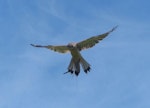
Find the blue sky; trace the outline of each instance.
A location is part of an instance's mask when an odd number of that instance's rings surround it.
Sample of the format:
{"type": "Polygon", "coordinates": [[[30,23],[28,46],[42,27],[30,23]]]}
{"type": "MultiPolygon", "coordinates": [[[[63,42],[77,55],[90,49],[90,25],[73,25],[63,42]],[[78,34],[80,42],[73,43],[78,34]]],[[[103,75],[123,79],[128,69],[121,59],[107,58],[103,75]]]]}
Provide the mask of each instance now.
{"type": "Polygon", "coordinates": [[[123,0],[125,1],[117,0],[73,0],[75,1],[67,0],[0,0],[0,50],[1,48],[0,59],[0,108],[150,108],[150,65],[149,67],[150,59],[150,14],[149,16],[150,9],[148,0],[123,0]],[[63,73],[66,72],[71,58],[70,54],[61,54],[45,49],[40,49],[29,46],[31,43],[45,45],[53,45],[66,44],[69,42],[77,42],[92,36],[106,32],[116,25],[120,26],[104,40],[91,49],[81,52],[84,57],[91,65],[92,70],[89,74],[85,74],[82,70],[78,77],[68,74],[64,75],[63,73]]]}

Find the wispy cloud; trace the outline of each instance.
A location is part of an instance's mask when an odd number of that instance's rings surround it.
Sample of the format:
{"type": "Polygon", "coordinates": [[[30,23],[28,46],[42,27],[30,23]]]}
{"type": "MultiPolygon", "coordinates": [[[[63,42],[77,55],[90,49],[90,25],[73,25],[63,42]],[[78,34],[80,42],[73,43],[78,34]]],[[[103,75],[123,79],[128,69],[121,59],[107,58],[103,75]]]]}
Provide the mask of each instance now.
{"type": "MultiPolygon", "coordinates": [[[[97,108],[102,107],[104,108],[120,106],[121,107],[125,105],[129,108],[133,108],[138,106],[149,106],[148,100],[149,92],[148,93],[149,88],[148,84],[149,68],[148,64],[149,62],[149,31],[150,27],[147,21],[134,18],[127,13],[131,11],[126,10],[124,14],[115,11],[117,5],[113,5],[108,8],[103,8],[109,6],[99,6],[93,2],[86,1],[86,4],[80,1],[75,3],[58,0],[41,0],[29,2],[17,2],[8,0],[10,11],[8,14],[11,18],[7,18],[5,15],[0,18],[6,21],[8,25],[0,28],[4,28],[5,32],[1,32],[2,40],[6,40],[1,43],[1,52],[0,56],[1,60],[0,65],[0,86],[1,90],[0,95],[0,107],[22,108],[25,107],[31,108],[36,107],[36,108],[43,107],[64,107],[68,108],[73,107],[95,107],[97,108]],[[87,60],[92,65],[92,69],[90,73],[86,75],[83,71],[78,78],[69,74],[63,75],[66,70],[71,57],[69,54],[63,55],[44,49],[40,49],[32,47],[28,44],[32,43],[48,45],[46,44],[66,44],[71,41],[79,41],[87,38],[107,31],[116,25],[120,26],[107,38],[93,48],[82,53],[87,60]],[[13,19],[9,21],[8,19],[13,19]]],[[[128,3],[123,5],[126,7],[128,3]]]]}

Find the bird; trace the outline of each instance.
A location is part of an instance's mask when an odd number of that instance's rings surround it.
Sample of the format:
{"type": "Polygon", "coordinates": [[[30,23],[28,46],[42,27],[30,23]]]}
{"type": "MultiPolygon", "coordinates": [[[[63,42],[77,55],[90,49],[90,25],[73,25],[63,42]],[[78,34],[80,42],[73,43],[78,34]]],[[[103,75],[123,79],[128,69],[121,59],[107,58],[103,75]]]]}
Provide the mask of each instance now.
{"type": "Polygon", "coordinates": [[[106,37],[118,27],[119,26],[116,26],[114,27],[109,31],[99,35],[93,36],[89,38],[79,42],[73,42],[66,45],[48,45],[42,46],[44,45],[39,45],[31,44],[31,46],[41,48],[46,48],[52,50],[56,52],[63,53],[70,53],[72,57],[69,65],[68,68],[67,72],[63,73],[65,74],[67,73],[76,74],[74,75],[78,76],[80,72],[80,67],[81,65],[83,69],[85,73],[86,73],[90,72],[91,68],[91,66],[83,57],[80,52],[83,50],[91,48],[94,46],[106,37]]]}

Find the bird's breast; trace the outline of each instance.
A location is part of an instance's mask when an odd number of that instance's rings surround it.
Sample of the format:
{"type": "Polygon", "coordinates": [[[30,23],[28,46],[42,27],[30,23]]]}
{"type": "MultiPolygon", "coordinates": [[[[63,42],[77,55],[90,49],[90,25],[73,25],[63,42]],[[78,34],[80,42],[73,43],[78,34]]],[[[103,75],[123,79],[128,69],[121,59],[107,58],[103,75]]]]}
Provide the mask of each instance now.
{"type": "Polygon", "coordinates": [[[81,55],[78,49],[74,48],[70,50],[72,56],[75,57],[80,57],[81,55]]]}

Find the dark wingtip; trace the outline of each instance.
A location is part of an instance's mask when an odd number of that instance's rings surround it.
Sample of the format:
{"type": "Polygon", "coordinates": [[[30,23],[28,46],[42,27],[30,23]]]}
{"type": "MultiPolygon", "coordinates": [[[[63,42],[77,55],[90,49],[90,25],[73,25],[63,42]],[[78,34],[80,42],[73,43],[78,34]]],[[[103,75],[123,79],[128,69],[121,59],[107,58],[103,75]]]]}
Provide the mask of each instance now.
{"type": "Polygon", "coordinates": [[[120,25],[117,25],[113,28],[116,28],[120,25]]]}
{"type": "Polygon", "coordinates": [[[36,45],[32,44],[29,45],[36,47],[36,45]]]}
{"type": "Polygon", "coordinates": [[[36,47],[43,47],[45,46],[38,45],[30,44],[31,46],[36,47]]]}
{"type": "Polygon", "coordinates": [[[109,32],[112,32],[116,29],[118,28],[118,24],[117,26],[113,27],[111,31],[109,32]]]}

